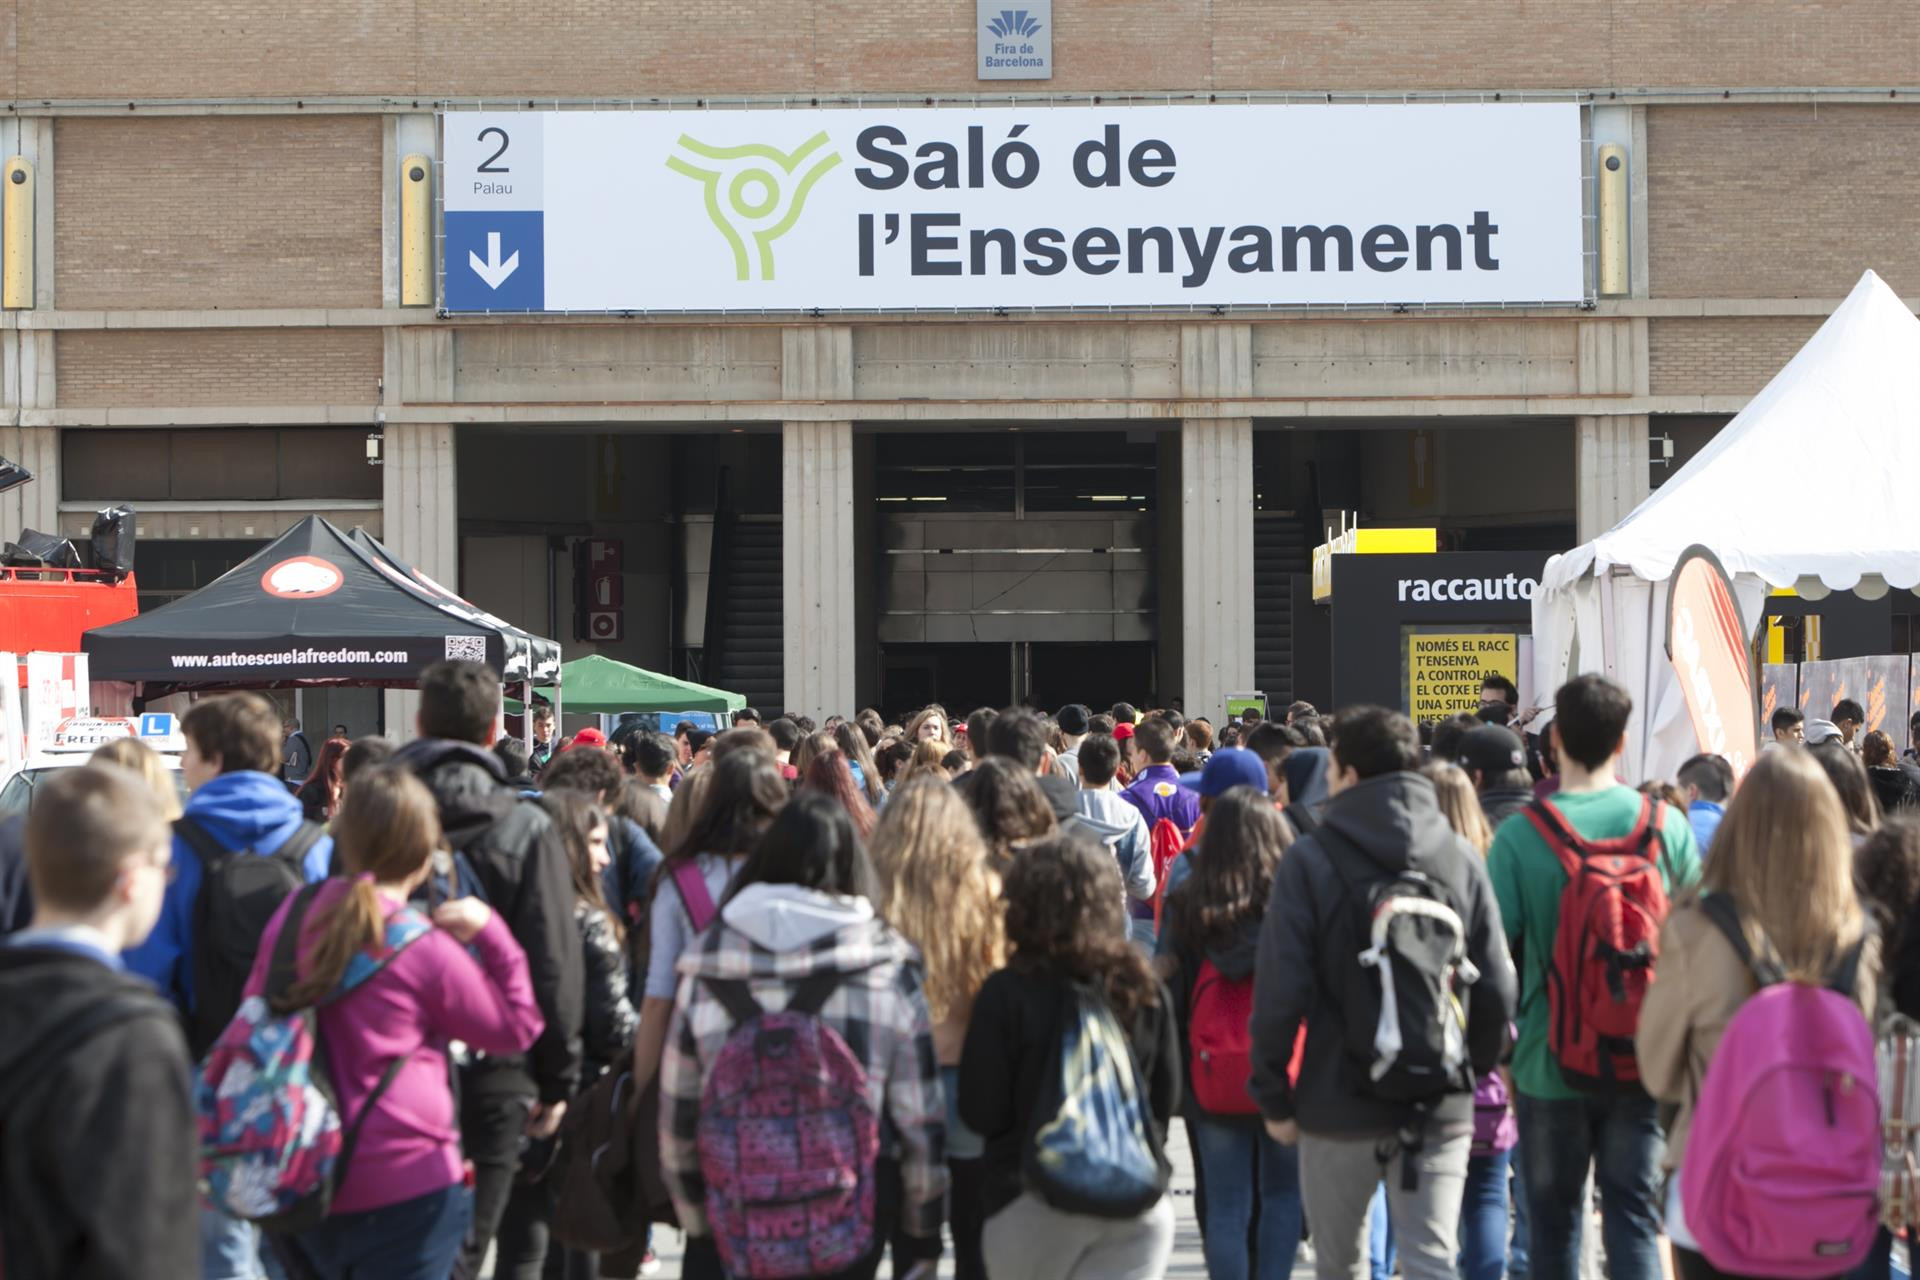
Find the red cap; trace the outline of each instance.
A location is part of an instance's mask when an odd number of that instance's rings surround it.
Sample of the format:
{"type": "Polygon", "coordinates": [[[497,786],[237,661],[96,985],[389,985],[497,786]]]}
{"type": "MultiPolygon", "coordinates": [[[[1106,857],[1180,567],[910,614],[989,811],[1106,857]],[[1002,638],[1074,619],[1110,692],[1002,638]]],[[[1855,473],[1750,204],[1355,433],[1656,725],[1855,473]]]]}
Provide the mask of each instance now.
{"type": "Polygon", "coordinates": [[[1135,737],[1135,726],[1127,723],[1120,723],[1115,726],[1113,736],[1116,741],[1123,741],[1135,737]]]}
{"type": "Polygon", "coordinates": [[[589,727],[581,730],[575,735],[569,748],[584,746],[605,747],[607,739],[602,731],[596,728],[589,727]]]}

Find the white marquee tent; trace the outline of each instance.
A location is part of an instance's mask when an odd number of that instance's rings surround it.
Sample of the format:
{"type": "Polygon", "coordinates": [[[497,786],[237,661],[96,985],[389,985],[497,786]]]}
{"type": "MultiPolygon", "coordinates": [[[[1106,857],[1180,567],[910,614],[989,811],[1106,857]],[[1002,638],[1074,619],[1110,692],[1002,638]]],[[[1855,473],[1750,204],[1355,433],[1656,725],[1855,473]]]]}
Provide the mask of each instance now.
{"type": "Polygon", "coordinates": [[[1687,547],[1700,543],[1713,551],[1731,576],[1744,621],[1755,627],[1768,587],[1793,587],[1810,600],[1834,591],[1853,591],[1869,599],[1920,585],[1920,319],[1871,270],[1797,355],[1712,442],[1608,533],[1549,561],[1533,603],[1535,688],[1550,707],[1552,692],[1572,674],[1602,670],[1627,684],[1637,706],[1623,764],[1624,778],[1669,777],[1697,749],[1683,698],[1665,651],[1667,581],[1687,547]]]}

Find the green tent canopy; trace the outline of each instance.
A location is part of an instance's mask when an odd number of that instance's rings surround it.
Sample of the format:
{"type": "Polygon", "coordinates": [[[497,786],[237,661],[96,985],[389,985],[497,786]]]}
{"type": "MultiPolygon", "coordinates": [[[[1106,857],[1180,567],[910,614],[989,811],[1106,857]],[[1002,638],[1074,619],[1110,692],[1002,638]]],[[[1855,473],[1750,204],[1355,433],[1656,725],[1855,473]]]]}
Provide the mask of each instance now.
{"type": "MultiPolygon", "coordinates": [[[[669,712],[694,711],[725,713],[745,707],[745,696],[637,668],[594,653],[561,665],[561,683],[564,711],[571,713],[669,712]]],[[[517,714],[519,706],[509,701],[507,709],[517,714]]]]}

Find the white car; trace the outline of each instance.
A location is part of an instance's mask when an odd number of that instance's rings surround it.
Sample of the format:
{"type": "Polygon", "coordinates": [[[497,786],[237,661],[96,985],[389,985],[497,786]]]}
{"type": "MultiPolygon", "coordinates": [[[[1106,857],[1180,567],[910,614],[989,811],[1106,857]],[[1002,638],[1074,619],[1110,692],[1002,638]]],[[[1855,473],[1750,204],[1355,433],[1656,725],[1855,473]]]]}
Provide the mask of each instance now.
{"type": "Polygon", "coordinates": [[[185,745],[174,716],[154,714],[137,717],[87,717],[65,720],[59,725],[51,748],[30,758],[26,766],[12,775],[0,789],[0,817],[29,810],[36,787],[57,771],[86,764],[97,747],[118,738],[132,738],[145,742],[158,753],[163,766],[170,772],[183,805],[189,792],[180,768],[185,745]]]}

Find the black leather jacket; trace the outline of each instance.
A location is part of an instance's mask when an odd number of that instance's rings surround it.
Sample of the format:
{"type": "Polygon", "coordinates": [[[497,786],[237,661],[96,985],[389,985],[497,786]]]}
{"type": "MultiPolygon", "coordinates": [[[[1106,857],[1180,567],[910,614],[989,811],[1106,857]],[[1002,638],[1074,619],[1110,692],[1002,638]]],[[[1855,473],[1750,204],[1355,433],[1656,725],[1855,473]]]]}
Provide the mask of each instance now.
{"type": "Polygon", "coordinates": [[[638,1018],[630,998],[627,965],[622,943],[607,912],[581,901],[575,907],[575,921],[583,944],[585,987],[583,1030],[583,1088],[591,1085],[606,1069],[623,1061],[630,1052],[638,1018]]]}

